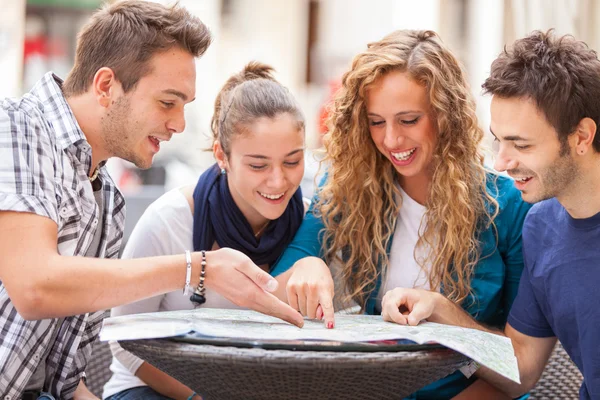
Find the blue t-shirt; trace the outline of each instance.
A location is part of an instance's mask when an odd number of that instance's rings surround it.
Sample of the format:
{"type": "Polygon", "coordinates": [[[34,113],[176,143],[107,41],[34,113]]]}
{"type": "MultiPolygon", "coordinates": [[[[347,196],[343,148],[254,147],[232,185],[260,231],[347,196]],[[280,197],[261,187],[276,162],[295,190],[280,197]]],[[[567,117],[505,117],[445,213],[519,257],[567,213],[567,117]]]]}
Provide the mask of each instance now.
{"type": "Polygon", "coordinates": [[[585,219],[573,219],[556,199],[551,199],[535,205],[527,216],[523,230],[524,261],[526,266],[522,276],[517,298],[512,307],[508,321],[513,328],[526,335],[534,337],[557,337],[584,376],[584,381],[580,390],[580,399],[600,399],[600,289],[600,213],[585,219]]]}
{"type": "MultiPolygon", "coordinates": [[[[471,282],[472,294],[465,302],[465,309],[477,320],[487,325],[503,328],[509,311],[517,292],[523,268],[521,241],[521,232],[524,219],[531,206],[523,201],[520,193],[514,186],[512,179],[488,173],[487,178],[487,191],[499,202],[499,213],[495,221],[496,230],[491,227],[480,232],[478,238],[481,245],[481,257],[474,270],[471,282]]],[[[324,227],[322,219],[315,214],[312,205],[293,240],[276,264],[271,272],[274,276],[287,271],[297,261],[305,257],[314,256],[323,258],[322,245],[323,236],[320,232],[324,227]]],[[[453,397],[474,382],[476,378],[468,379],[458,371],[412,394],[411,399],[447,399],[453,397]]],[[[381,278],[367,301],[366,313],[376,313],[380,310],[378,296],[381,278]]],[[[313,199],[314,206],[317,199],[313,199]]]]}

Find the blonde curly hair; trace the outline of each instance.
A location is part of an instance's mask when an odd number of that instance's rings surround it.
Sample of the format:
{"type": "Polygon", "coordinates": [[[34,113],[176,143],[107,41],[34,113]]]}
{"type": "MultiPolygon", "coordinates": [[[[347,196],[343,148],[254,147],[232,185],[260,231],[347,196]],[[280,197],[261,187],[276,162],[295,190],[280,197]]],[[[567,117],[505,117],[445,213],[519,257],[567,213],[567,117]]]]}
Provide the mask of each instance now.
{"type": "Polygon", "coordinates": [[[438,290],[442,288],[446,297],[461,304],[471,292],[470,284],[474,268],[481,256],[478,235],[482,227],[491,227],[498,212],[498,202],[486,191],[487,177],[481,145],[483,133],[477,122],[474,103],[460,63],[445,46],[434,31],[395,31],[377,42],[369,44],[367,50],[355,57],[349,71],[344,74],[341,87],[336,96],[327,122],[329,130],[324,139],[326,154],[324,164],[329,166],[326,180],[320,190],[315,210],[324,220],[323,247],[326,262],[341,261],[340,277],[344,284],[346,294],[364,308],[368,297],[375,288],[379,274],[385,275],[389,261],[387,251],[401,206],[396,200],[398,175],[391,162],[378,151],[370,136],[365,101],[366,90],[389,71],[404,71],[426,88],[439,133],[432,161],[433,172],[424,219],[427,223],[416,246],[429,246],[432,250],[425,259],[418,260],[420,267],[431,266],[428,278],[431,289],[438,290]]]}

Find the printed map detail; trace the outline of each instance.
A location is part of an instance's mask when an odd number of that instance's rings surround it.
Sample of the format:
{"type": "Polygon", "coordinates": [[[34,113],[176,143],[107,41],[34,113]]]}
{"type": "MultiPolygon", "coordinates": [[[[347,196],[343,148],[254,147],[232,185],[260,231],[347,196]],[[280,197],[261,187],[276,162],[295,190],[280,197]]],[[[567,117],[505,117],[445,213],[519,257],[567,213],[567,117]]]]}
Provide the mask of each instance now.
{"type": "Polygon", "coordinates": [[[202,335],[212,337],[268,341],[295,340],[308,340],[346,342],[360,342],[401,339],[407,339],[422,344],[435,342],[461,353],[513,381],[520,382],[517,362],[511,342],[509,338],[472,329],[463,328],[429,322],[422,322],[416,327],[400,325],[383,321],[382,316],[336,314],[335,329],[325,329],[323,321],[305,320],[304,328],[298,328],[279,319],[248,310],[224,309],[207,309],[185,310],[121,316],[105,319],[100,336],[101,340],[125,340],[167,337],[181,335],[194,331],[202,335]]]}

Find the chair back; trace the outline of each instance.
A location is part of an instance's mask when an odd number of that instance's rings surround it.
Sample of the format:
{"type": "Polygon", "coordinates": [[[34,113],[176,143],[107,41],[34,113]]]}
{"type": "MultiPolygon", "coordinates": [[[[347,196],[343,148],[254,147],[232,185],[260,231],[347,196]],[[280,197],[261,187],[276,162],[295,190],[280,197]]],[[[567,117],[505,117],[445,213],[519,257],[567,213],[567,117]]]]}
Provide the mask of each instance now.
{"type": "Polygon", "coordinates": [[[530,399],[540,400],[543,399],[579,399],[579,390],[583,379],[582,375],[577,367],[572,361],[560,342],[557,342],[555,347],[540,379],[534,388],[530,393],[530,399]]]}
{"type": "Polygon", "coordinates": [[[92,357],[86,368],[86,385],[90,391],[98,397],[102,398],[103,387],[110,378],[112,374],[109,368],[112,360],[112,354],[108,342],[102,342],[98,340],[94,343],[91,357],[92,357]]]}

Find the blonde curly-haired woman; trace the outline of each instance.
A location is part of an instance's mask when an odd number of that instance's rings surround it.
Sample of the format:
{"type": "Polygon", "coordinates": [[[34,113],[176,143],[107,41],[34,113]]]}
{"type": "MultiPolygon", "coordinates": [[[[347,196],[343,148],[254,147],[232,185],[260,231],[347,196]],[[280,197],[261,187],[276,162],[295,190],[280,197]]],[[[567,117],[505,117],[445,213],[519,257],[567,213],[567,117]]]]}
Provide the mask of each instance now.
{"type": "MultiPolygon", "coordinates": [[[[524,218],[529,208],[509,178],[497,175],[486,169],[481,148],[483,133],[477,122],[474,103],[460,63],[432,31],[397,31],[376,42],[355,57],[335,100],[329,121],[329,131],[324,138],[327,172],[300,229],[272,272],[286,278],[288,302],[306,316],[324,318],[328,327],[334,327],[332,299],[334,294],[334,284],[328,264],[339,263],[339,281],[345,294],[370,314],[379,313],[383,294],[397,287],[418,287],[438,291],[462,306],[478,320],[490,325],[503,326],[517,291],[522,270],[521,231],[524,218]]],[[[457,372],[422,389],[411,397],[420,399],[489,398],[500,394],[486,383],[457,372]]]]}

